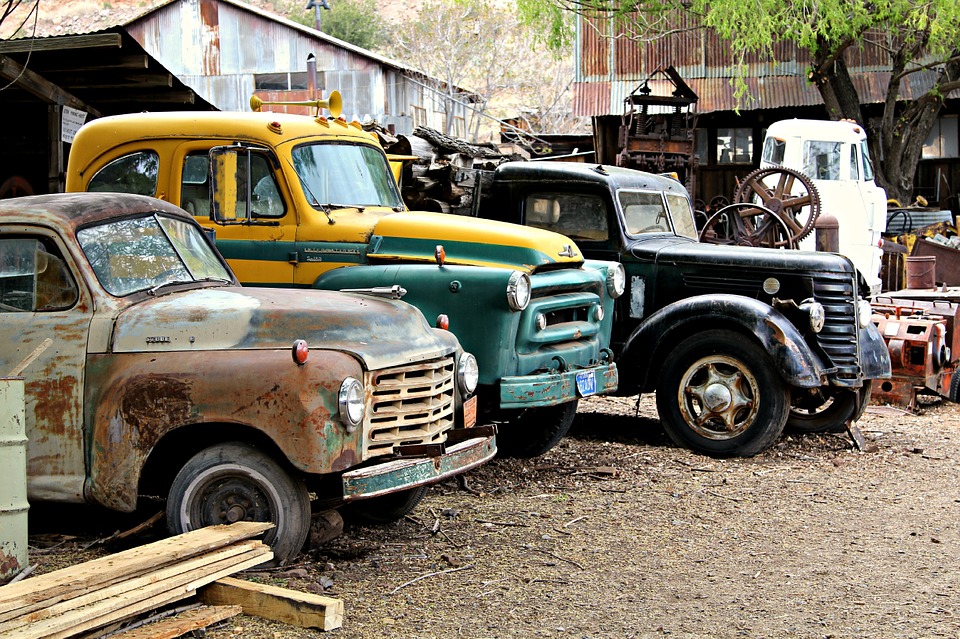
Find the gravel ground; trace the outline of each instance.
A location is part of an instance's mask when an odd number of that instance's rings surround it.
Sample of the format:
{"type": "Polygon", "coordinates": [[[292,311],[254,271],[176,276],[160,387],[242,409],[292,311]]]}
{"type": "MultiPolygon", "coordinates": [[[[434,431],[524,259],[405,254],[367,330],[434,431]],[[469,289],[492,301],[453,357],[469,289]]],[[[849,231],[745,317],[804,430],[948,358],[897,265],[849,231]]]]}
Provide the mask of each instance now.
{"type": "MultiPolygon", "coordinates": [[[[343,599],[346,608],[343,628],[327,635],[353,639],[558,637],[585,638],[681,637],[960,637],[960,573],[958,569],[960,494],[960,406],[946,402],[925,403],[916,416],[888,407],[871,406],[859,425],[867,441],[866,451],[856,451],[848,435],[785,436],[775,447],[751,459],[715,460],[672,446],[661,429],[651,398],[596,398],[583,402],[571,435],[545,456],[532,460],[499,459],[470,473],[465,488],[453,481],[434,488],[412,516],[386,527],[350,527],[333,543],[302,555],[300,564],[275,571],[243,574],[247,578],[343,599]]],[[[86,526],[66,537],[62,527],[88,518],[59,518],[60,531],[32,537],[31,561],[48,570],[88,557],[82,549],[97,532],[86,526]],[[41,546],[60,543],[52,552],[41,546]]],[[[206,633],[208,638],[247,637],[274,639],[326,636],[321,632],[240,616],[206,633]]]]}

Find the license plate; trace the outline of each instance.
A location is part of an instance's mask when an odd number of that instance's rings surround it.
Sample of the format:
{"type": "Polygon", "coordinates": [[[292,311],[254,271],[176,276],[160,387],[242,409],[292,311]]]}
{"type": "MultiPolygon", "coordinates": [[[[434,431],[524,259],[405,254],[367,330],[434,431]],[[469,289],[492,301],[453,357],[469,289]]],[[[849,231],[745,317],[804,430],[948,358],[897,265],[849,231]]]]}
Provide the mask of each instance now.
{"type": "Polygon", "coordinates": [[[580,396],[585,397],[595,394],[597,392],[595,371],[584,371],[576,373],[576,384],[580,396]]]}

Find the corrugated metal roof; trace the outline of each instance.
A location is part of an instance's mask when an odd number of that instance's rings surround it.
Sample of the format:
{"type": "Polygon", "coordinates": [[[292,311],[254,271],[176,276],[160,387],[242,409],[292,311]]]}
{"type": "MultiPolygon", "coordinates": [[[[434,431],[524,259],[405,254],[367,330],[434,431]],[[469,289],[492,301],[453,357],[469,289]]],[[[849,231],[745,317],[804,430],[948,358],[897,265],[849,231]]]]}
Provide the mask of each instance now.
{"type": "MultiPolygon", "coordinates": [[[[774,42],[770,57],[747,54],[742,62],[747,65],[745,97],[738,101],[731,80],[735,66],[739,61],[730,46],[710,30],[698,29],[684,16],[676,22],[677,30],[673,35],[650,41],[633,40],[625,29],[610,19],[579,18],[573,112],[576,117],[623,114],[623,99],[649,76],[659,69],[672,66],[699,97],[696,112],[701,113],[739,109],[749,110],[822,105],[819,93],[806,79],[811,62],[809,53],[788,42],[774,42]]],[[[878,103],[885,99],[890,75],[888,62],[879,47],[849,48],[844,57],[863,104],[878,103]]],[[[928,90],[935,80],[935,71],[926,71],[909,75],[901,84],[901,98],[910,100],[928,90]]]]}

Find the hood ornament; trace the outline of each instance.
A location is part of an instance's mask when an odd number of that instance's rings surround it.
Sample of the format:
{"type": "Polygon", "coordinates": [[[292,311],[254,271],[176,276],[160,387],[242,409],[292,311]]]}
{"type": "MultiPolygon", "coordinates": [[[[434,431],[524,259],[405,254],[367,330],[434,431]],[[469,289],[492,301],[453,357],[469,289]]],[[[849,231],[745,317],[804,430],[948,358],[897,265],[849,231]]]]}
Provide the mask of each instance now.
{"type": "Polygon", "coordinates": [[[573,249],[573,245],[568,244],[563,246],[563,249],[557,254],[561,257],[568,257],[572,258],[577,256],[579,254],[573,249]]]}

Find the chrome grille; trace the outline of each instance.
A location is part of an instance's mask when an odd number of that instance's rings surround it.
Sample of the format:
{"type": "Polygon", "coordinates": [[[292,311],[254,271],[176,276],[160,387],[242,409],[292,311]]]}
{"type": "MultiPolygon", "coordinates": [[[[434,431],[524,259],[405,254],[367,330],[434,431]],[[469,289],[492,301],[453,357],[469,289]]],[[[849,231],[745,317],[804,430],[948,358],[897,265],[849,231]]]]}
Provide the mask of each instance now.
{"type": "Polygon", "coordinates": [[[368,388],[372,389],[367,405],[368,416],[365,422],[364,459],[395,453],[397,446],[435,444],[445,441],[447,431],[454,426],[455,359],[451,356],[368,373],[368,388]]]}
{"type": "Polygon", "coordinates": [[[856,288],[854,278],[849,274],[838,273],[836,274],[817,274],[814,279],[814,298],[823,305],[826,316],[824,328],[817,336],[818,342],[830,361],[829,365],[837,367],[839,376],[855,375],[859,374],[858,339],[858,327],[856,313],[856,288]]]}

